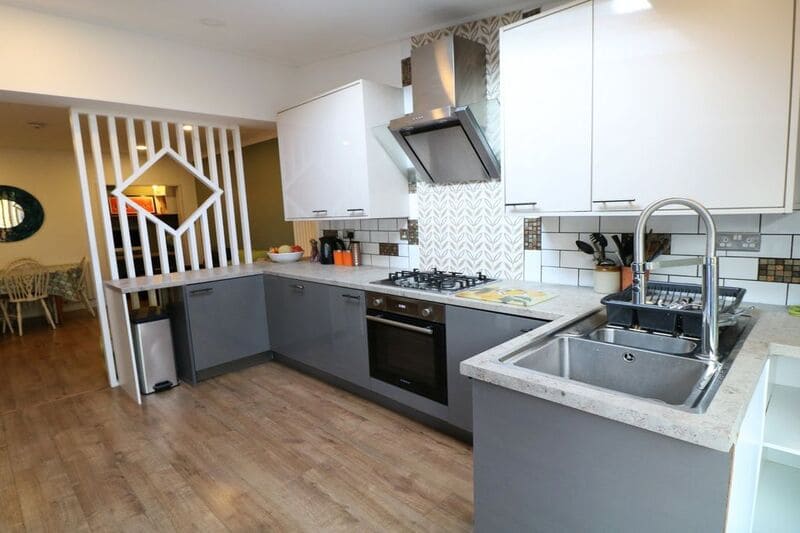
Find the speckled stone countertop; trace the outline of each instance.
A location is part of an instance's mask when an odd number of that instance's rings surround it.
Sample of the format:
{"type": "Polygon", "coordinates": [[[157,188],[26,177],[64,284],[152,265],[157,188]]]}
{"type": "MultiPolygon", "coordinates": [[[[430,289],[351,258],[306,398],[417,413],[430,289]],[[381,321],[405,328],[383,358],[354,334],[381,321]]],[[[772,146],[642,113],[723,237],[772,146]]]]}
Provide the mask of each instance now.
{"type": "Polygon", "coordinates": [[[754,317],[755,324],[705,413],[689,413],[655,402],[506,364],[502,361],[541,337],[600,310],[600,296],[590,289],[514,281],[499,281],[499,285],[543,290],[556,294],[555,298],[527,308],[471,300],[448,294],[411,290],[371,283],[388,276],[390,269],[374,267],[341,267],[304,262],[284,264],[261,262],[250,265],[231,266],[206,270],[105,282],[108,288],[128,293],[262,274],[378,292],[454,305],[546,320],[548,324],[462,362],[461,373],[480,380],[712,449],[728,452],[736,440],[745,411],[769,355],[800,356],[800,318],[790,316],[783,307],[761,306],[754,317]]]}
{"type": "Polygon", "coordinates": [[[728,453],[736,441],[743,418],[767,359],[771,355],[800,356],[800,318],[790,316],[783,307],[763,305],[753,314],[754,326],[736,355],[734,361],[705,413],[694,413],[680,410],[659,403],[514,366],[502,361],[542,337],[574,320],[555,321],[462,362],[460,370],[462,374],[503,387],[705,447],[728,453]]]}
{"type": "Polygon", "coordinates": [[[109,281],[105,283],[106,287],[126,293],[147,291],[261,274],[268,274],[276,276],[402,296],[435,302],[515,315],[562,323],[565,317],[572,318],[589,314],[600,308],[600,296],[590,289],[559,285],[548,285],[519,281],[501,281],[496,284],[519,288],[540,289],[555,294],[555,298],[527,308],[523,307],[492,303],[457,297],[450,293],[429,292],[375,284],[371,282],[386,278],[394,269],[367,266],[355,267],[345,267],[304,262],[288,263],[257,262],[249,265],[221,267],[213,269],[109,281]]]}

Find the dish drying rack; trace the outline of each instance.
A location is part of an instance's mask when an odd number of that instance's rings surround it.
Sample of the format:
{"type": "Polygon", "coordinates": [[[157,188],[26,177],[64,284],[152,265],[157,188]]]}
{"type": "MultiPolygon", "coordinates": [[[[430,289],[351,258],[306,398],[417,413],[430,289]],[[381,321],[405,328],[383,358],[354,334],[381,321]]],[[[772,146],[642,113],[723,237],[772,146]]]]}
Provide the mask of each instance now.
{"type": "MultiPolygon", "coordinates": [[[[647,283],[646,304],[635,304],[633,300],[631,287],[603,298],[601,302],[606,306],[609,324],[629,328],[638,328],[676,335],[683,335],[700,338],[702,329],[702,289],[701,285],[660,282],[652,282],[647,283]]],[[[719,287],[719,303],[720,327],[736,324],[735,317],[742,313],[738,309],[746,290],[741,288],[729,287],[719,287]]]]}

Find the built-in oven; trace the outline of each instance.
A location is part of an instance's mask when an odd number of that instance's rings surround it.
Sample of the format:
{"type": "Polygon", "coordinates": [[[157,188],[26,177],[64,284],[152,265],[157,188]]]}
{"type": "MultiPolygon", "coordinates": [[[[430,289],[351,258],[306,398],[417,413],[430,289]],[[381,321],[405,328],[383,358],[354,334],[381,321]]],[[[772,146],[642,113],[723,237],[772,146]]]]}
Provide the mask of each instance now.
{"type": "Polygon", "coordinates": [[[377,293],[367,293],[367,316],[370,376],[374,378],[446,405],[447,401],[447,385],[445,319],[444,305],[377,293]]]}

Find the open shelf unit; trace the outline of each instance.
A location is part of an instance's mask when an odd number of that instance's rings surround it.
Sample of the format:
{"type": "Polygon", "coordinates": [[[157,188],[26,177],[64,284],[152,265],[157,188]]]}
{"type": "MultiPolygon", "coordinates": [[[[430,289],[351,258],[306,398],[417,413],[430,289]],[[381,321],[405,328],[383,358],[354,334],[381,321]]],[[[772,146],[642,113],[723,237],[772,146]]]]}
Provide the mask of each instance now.
{"type": "Polygon", "coordinates": [[[800,358],[787,356],[772,356],[771,361],[771,372],[764,430],[763,449],[763,456],[760,473],[753,528],[753,533],[792,533],[800,531],[800,451],[800,358]]]}

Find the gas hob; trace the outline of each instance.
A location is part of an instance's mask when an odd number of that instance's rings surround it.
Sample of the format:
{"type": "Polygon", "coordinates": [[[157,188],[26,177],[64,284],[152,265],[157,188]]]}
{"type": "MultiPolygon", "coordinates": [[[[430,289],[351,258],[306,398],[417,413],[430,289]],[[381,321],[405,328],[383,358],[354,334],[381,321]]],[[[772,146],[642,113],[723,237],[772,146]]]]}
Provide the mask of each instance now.
{"type": "Polygon", "coordinates": [[[480,272],[473,276],[457,272],[449,272],[436,269],[425,271],[416,269],[391,272],[388,278],[373,282],[373,284],[394,286],[425,291],[452,292],[474,287],[495,281],[480,272]]]}

